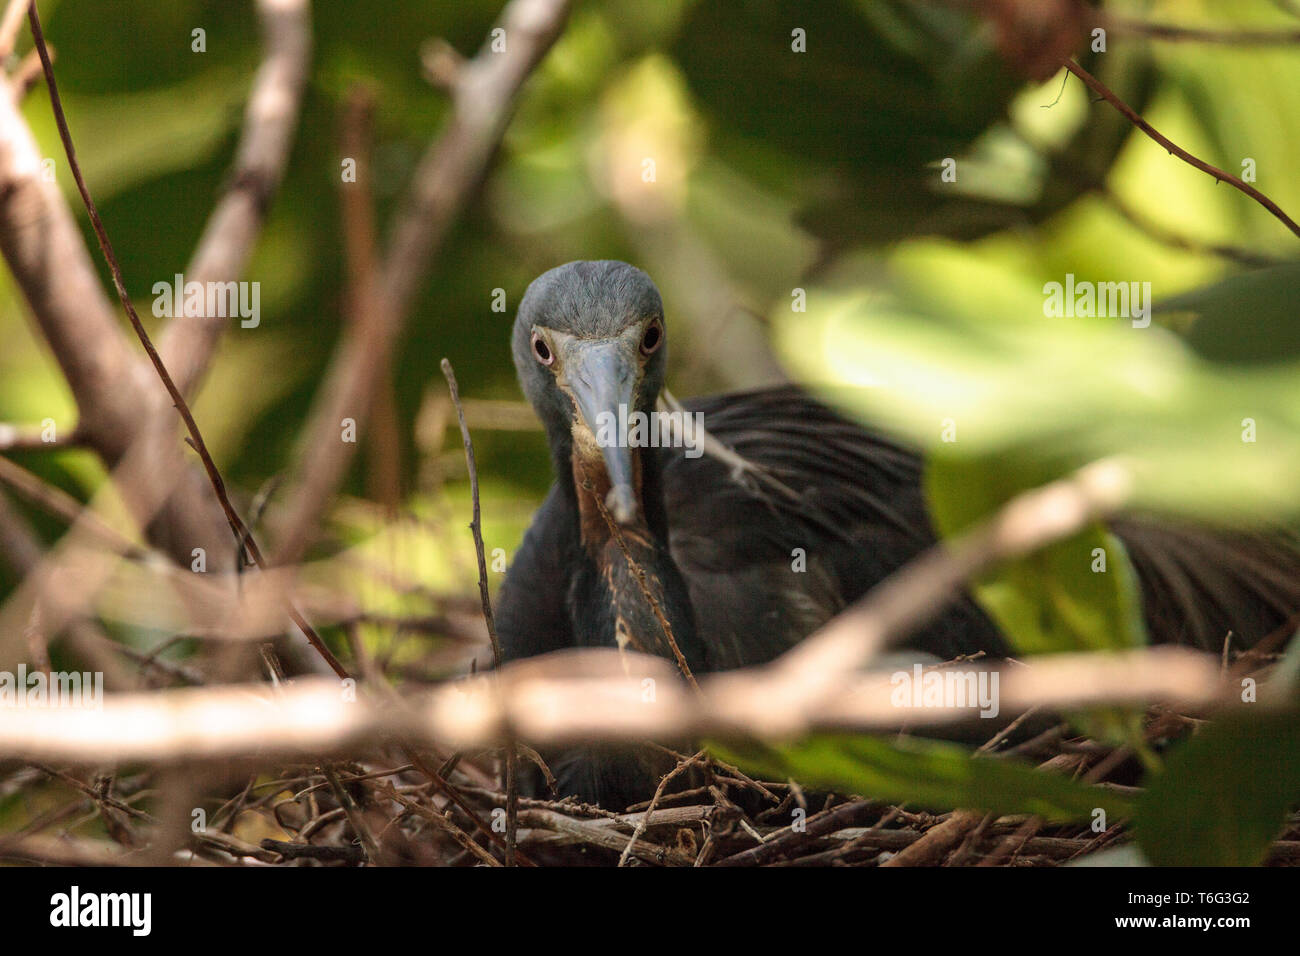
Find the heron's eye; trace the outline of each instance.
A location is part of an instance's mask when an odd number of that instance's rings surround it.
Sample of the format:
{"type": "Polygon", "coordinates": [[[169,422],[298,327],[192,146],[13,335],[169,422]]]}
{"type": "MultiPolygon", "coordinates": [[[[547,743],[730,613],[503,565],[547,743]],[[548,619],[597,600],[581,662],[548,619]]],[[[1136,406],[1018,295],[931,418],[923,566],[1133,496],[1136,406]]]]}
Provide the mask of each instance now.
{"type": "Polygon", "coordinates": [[[535,330],[532,334],[531,342],[533,351],[538,361],[545,366],[549,366],[553,364],[554,360],[554,355],[544,340],[535,330]]]}
{"type": "Polygon", "coordinates": [[[661,323],[657,319],[651,321],[646,327],[640,347],[641,352],[646,355],[653,353],[661,344],[663,340],[663,331],[661,323]]]}

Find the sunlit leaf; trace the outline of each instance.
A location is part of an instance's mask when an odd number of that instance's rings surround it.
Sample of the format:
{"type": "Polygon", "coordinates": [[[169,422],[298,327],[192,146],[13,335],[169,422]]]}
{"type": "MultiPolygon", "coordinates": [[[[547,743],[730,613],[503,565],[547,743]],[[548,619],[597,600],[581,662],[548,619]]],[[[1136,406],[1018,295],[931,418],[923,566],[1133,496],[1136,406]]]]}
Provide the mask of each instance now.
{"type": "Polygon", "coordinates": [[[868,736],[820,736],[811,737],[796,744],[767,747],[759,745],[709,746],[715,754],[764,779],[780,780],[792,777],[801,784],[934,809],[969,808],[1004,814],[1035,814],[1054,821],[1089,820],[1100,807],[1112,821],[1129,814],[1128,801],[1114,793],[1011,759],[978,757],[956,744],[913,738],[890,740],[868,736]]]}

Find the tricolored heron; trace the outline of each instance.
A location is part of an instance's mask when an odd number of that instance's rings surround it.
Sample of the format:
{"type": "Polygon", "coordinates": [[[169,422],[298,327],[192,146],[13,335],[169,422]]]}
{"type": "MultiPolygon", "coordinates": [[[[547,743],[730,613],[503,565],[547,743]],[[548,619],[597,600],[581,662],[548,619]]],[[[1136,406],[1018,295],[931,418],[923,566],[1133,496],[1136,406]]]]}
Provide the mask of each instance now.
{"type": "MultiPolygon", "coordinates": [[[[793,645],[937,540],[923,500],[919,455],[840,416],[796,387],[778,387],[692,400],[685,410],[702,413],[707,433],[794,494],[770,494],[719,457],[601,438],[601,429],[636,412],[653,412],[664,385],[667,335],[661,297],[647,274],[621,261],[578,261],[552,269],[529,284],[513,328],[513,355],[523,390],[546,428],[556,479],[510,567],[496,614],[505,658],[516,659],[573,647],[627,647],[673,658],[654,604],[669,622],[677,647],[694,673],[765,663],[793,645]],[[645,573],[638,582],[623,547],[645,573]]],[[[1139,573],[1147,625],[1154,639],[1217,649],[1231,630],[1239,646],[1250,645],[1282,624],[1300,605],[1300,560],[1292,549],[1261,536],[1227,534],[1130,518],[1113,523],[1139,573]]],[[[663,767],[639,750],[585,748],[560,755],[553,766],[561,793],[618,808],[649,796],[663,767]]],[[[980,651],[1002,656],[1008,645],[993,623],[966,594],[911,639],[909,647],[945,659],[980,651]]]]}

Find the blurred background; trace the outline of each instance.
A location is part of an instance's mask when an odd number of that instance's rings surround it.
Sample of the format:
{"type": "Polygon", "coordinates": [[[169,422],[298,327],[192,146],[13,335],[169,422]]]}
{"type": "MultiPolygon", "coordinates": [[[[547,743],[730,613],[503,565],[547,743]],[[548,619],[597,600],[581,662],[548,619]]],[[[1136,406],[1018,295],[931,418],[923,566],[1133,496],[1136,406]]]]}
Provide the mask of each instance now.
{"type": "MultiPolygon", "coordinates": [[[[392,612],[437,606],[456,628],[477,628],[466,469],[438,360],[454,362],[478,451],[485,535],[495,585],[550,481],[545,443],[515,385],[507,338],[521,294],[534,276],[569,259],[622,258],[648,271],[662,290],[669,324],[670,386],[679,397],[793,379],[855,388],[851,408],[920,444],[937,443],[946,407],[1002,426],[974,429],[955,448],[985,466],[1013,447],[1028,450],[1002,486],[1008,493],[1096,455],[1166,441],[1170,457],[1152,464],[1149,504],[1211,517],[1277,515],[1296,477],[1289,366],[1300,346],[1294,321],[1297,238],[1249,198],[1169,155],[1055,64],[1070,52],[1166,136],[1211,164],[1252,181],[1286,211],[1299,211],[1300,51],[1297,44],[1152,37],[1151,22],[1215,31],[1300,30],[1300,6],[1278,0],[1184,0],[1110,3],[1102,52],[1083,4],[840,0],[793,4],[764,0],[584,0],[524,91],[498,157],[423,281],[376,413],[315,551],[319,580],[392,612]],[[1045,318],[1043,285],[1076,280],[1149,282],[1158,310],[1139,347],[1127,321],[1045,318]],[[1251,462],[1240,459],[1238,419],[1280,422],[1251,462]],[[1208,407],[1221,409],[1233,423],[1220,451],[1199,431],[1208,407]],[[1242,412],[1212,388],[1237,382],[1260,400],[1242,412]],[[1191,492],[1176,478],[1191,469],[1228,469],[1191,492]]],[[[395,0],[373,5],[324,1],[313,5],[314,60],[286,177],[244,278],[261,283],[261,326],[230,329],[193,410],[238,502],[245,507],[286,468],[345,320],[346,274],[340,204],[341,127],[349,98],[360,88],[374,101],[373,184],[381,237],[424,149],[446,117],[449,101],[433,80],[442,41],[472,57],[500,12],[499,0],[395,0]]],[[[77,150],[142,316],[156,332],[151,287],[183,270],[228,173],[261,43],[251,3],[63,0],[41,5],[77,150]],[[206,31],[206,52],[192,51],[193,29],[206,31]]],[[[74,401],[6,270],[0,271],[0,422],[76,421],[74,401]]],[[[14,454],[13,459],[84,501],[105,479],[96,456],[76,450],[14,454]]],[[[45,155],[63,158],[44,88],[36,87],[22,107],[45,155]]],[[[366,631],[377,650],[399,656],[409,636],[376,626],[366,631]]],[[[48,541],[60,535],[61,522],[23,504],[22,512],[48,541]]],[[[115,636],[144,648],[167,636],[124,624],[115,636]]],[[[94,247],[70,177],[58,177],[94,247]]],[[[453,673],[468,662],[459,652],[437,664],[453,673]]],[[[0,561],[0,595],[17,580],[0,561]]]]}

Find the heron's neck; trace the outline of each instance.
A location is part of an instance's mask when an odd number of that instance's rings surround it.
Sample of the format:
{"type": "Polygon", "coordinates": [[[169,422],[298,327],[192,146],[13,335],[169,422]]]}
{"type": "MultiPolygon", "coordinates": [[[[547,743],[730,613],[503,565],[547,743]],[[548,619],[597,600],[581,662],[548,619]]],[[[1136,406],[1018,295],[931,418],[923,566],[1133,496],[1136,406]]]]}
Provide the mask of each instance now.
{"type": "MultiPolygon", "coordinates": [[[[585,461],[576,453],[570,435],[552,436],[553,462],[555,478],[578,515],[579,537],[588,549],[602,546],[611,536],[607,509],[602,509],[610,488],[609,479],[602,460],[585,461]]],[[[629,527],[651,537],[665,549],[668,543],[668,524],[665,504],[661,463],[655,448],[637,448],[633,452],[634,486],[639,507],[638,521],[629,527]]]]}
{"type": "Polygon", "coordinates": [[[685,582],[670,553],[660,462],[656,448],[637,449],[634,465],[640,510],[636,522],[615,526],[607,509],[602,507],[610,484],[603,466],[587,465],[572,454],[557,460],[556,477],[573,503],[581,549],[589,563],[577,609],[588,622],[598,622],[597,643],[677,660],[679,651],[693,671],[708,667],[694,632],[694,617],[685,582]]]}

